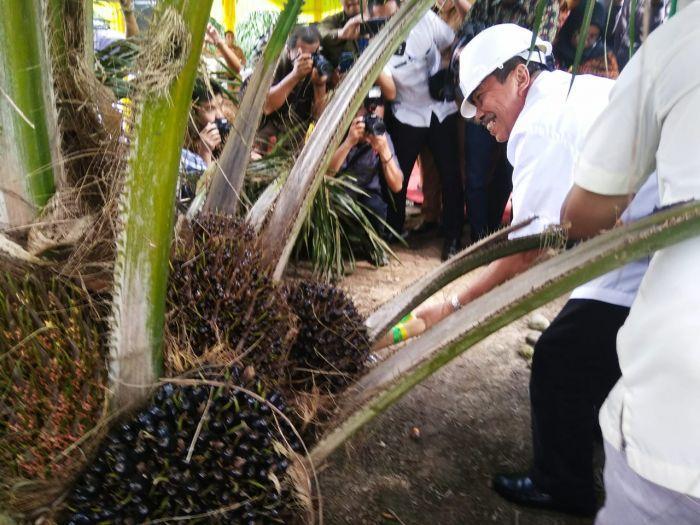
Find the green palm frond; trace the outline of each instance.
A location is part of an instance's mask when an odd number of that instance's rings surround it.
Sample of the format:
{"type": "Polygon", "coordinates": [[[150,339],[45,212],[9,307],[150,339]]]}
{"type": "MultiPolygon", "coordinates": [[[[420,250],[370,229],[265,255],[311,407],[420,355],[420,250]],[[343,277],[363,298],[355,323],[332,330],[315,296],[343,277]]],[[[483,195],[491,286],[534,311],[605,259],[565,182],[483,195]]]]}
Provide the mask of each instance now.
{"type": "Polygon", "coordinates": [[[351,175],[346,174],[335,177],[324,177],[322,184],[315,196],[310,212],[304,222],[295,247],[295,255],[297,259],[306,258],[312,263],[314,274],[319,278],[328,282],[336,280],[355,268],[356,259],[361,256],[377,263],[396,256],[376,230],[372,222],[372,218],[388,228],[383,218],[377,217],[373,211],[360,203],[354,196],[366,193],[356,185],[351,175]]]}
{"type": "Polygon", "coordinates": [[[583,54],[589,29],[596,0],[587,0],[583,21],[579,30],[579,36],[574,61],[572,67],[572,77],[569,89],[570,90],[573,85],[583,54]]]}
{"type": "Polygon", "coordinates": [[[162,370],[162,352],[166,287],[174,211],[173,201],[179,169],[180,153],[188,117],[192,92],[197,71],[208,15],[212,1],[162,0],[150,31],[149,47],[138,60],[141,73],[135,107],[136,114],[134,135],[131,139],[131,153],[119,209],[120,232],[117,241],[117,253],[115,263],[113,311],[110,338],[110,376],[116,406],[122,406],[147,394],[147,390],[162,370]]]}

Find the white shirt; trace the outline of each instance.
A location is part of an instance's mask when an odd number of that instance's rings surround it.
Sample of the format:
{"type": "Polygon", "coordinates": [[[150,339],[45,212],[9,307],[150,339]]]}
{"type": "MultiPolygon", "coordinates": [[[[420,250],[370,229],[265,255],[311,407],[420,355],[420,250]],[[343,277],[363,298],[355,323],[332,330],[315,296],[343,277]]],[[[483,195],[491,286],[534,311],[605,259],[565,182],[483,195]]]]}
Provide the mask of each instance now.
{"type": "Polygon", "coordinates": [[[428,77],[437,70],[435,65],[439,66],[439,51],[451,45],[455,35],[450,27],[432,11],[428,11],[412,29],[405,43],[397,50],[403,54],[393,54],[388,63],[388,70],[396,83],[397,93],[393,106],[394,116],[402,123],[417,127],[429,127],[433,112],[440,122],[458,110],[455,102],[438,102],[430,96],[428,85],[428,77]]]}
{"type": "Polygon", "coordinates": [[[561,71],[542,71],[534,80],[527,94],[524,106],[516,121],[510,134],[507,146],[507,158],[513,166],[513,224],[535,216],[539,217],[528,226],[510,234],[510,239],[540,233],[549,226],[559,224],[561,207],[573,181],[573,169],[582,147],[587,133],[596,118],[607,104],[610,90],[614,84],[612,80],[586,75],[577,76],[569,94],[572,75],[561,71]]]}
{"type": "MultiPolygon", "coordinates": [[[[575,289],[570,296],[571,299],[590,299],[630,308],[635,298],[643,277],[649,265],[650,257],[645,257],[601,276],[575,289]]],[[[656,175],[651,175],[632,200],[627,208],[620,217],[620,222],[625,223],[635,221],[652,213],[659,206],[658,188],[656,175]]]]}
{"type": "MultiPolygon", "coordinates": [[[[694,238],[657,252],[653,257],[626,322],[618,334],[618,353],[622,376],[608,397],[599,414],[605,440],[625,454],[629,467],[653,483],[695,497],[700,497],[700,275],[700,238],[694,238]]],[[[700,69],[697,64],[700,51],[700,2],[695,1],[651,34],[623,71],[611,95],[611,103],[596,123],[596,133],[591,133],[575,172],[575,182],[583,188],[599,194],[620,195],[638,189],[653,170],[657,172],[661,205],[700,197],[700,69]]]]}

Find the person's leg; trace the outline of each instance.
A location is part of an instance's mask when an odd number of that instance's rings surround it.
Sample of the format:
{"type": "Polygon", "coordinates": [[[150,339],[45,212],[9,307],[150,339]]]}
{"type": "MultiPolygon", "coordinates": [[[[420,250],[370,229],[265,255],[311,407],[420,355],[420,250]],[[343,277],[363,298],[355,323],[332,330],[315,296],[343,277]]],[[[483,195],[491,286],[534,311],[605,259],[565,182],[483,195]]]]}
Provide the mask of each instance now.
{"type": "Polygon", "coordinates": [[[593,444],[598,425],[597,418],[598,408],[620,375],[616,351],[616,337],[629,312],[628,308],[592,300],[574,299],[568,301],[562,310],[536,344],[533,358],[530,388],[534,463],[531,477],[538,489],[551,495],[559,502],[582,511],[595,509],[595,498],[593,472],[593,444]]]}
{"type": "Polygon", "coordinates": [[[653,483],[640,476],[629,467],[623,454],[605,441],[605,472],[604,479],[606,491],[606,499],[605,504],[596,517],[595,525],[638,525],[642,524],[657,525],[700,525],[700,499],[676,492],[653,483]]]}
{"type": "Polygon", "coordinates": [[[387,191],[388,198],[387,223],[400,235],[403,231],[405,216],[406,196],[410,175],[421,148],[425,142],[429,128],[419,128],[402,123],[393,117],[388,122],[388,131],[393,142],[397,159],[403,174],[403,184],[400,192],[387,191]]]}
{"type": "Polygon", "coordinates": [[[442,207],[441,188],[440,178],[430,149],[425,145],[420,152],[420,163],[423,183],[422,184],[423,202],[421,208],[421,214],[423,218],[423,223],[436,226],[439,221],[442,207]]]}
{"type": "Polygon", "coordinates": [[[467,121],[465,127],[465,142],[464,146],[466,185],[464,189],[467,208],[467,215],[471,231],[471,240],[475,242],[489,233],[489,224],[487,190],[489,174],[493,166],[493,161],[497,142],[483,126],[467,121]]]}
{"type": "Polygon", "coordinates": [[[464,221],[464,205],[463,188],[459,166],[459,159],[457,139],[457,113],[447,116],[441,123],[434,114],[432,117],[428,142],[439,173],[442,187],[443,207],[443,227],[445,238],[445,245],[443,249],[443,259],[453,255],[454,249],[459,250],[461,246],[461,237],[464,221]]]}
{"type": "Polygon", "coordinates": [[[501,227],[501,221],[505,207],[512,191],[512,176],[513,168],[506,157],[505,144],[497,144],[497,154],[491,179],[489,180],[486,192],[488,209],[487,216],[489,234],[501,227]]]}

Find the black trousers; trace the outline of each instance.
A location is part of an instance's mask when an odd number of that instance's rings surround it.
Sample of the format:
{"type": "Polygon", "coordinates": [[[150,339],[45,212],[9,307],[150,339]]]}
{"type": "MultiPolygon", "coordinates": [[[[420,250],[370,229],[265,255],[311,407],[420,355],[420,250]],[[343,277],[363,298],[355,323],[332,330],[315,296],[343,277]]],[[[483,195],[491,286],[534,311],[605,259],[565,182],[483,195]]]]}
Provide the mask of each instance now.
{"type": "Polygon", "coordinates": [[[433,113],[429,127],[415,127],[401,122],[394,118],[388,120],[389,131],[404,178],[400,192],[395,193],[391,192],[387,218],[388,224],[399,233],[402,232],[405,220],[405,204],[409,178],[420,151],[425,144],[429,147],[434,158],[437,169],[441,179],[443,204],[443,227],[447,240],[461,237],[464,220],[464,202],[458,151],[457,122],[457,113],[447,116],[441,123],[433,113]]]}
{"type": "Polygon", "coordinates": [[[571,299],[564,307],[536,344],[533,359],[530,386],[532,430],[534,459],[532,477],[538,488],[566,502],[588,508],[594,508],[595,502],[593,471],[593,453],[594,441],[599,435],[598,412],[603,402],[621,374],[616,351],[616,337],[629,312],[629,308],[618,306],[595,300],[571,299]]]}

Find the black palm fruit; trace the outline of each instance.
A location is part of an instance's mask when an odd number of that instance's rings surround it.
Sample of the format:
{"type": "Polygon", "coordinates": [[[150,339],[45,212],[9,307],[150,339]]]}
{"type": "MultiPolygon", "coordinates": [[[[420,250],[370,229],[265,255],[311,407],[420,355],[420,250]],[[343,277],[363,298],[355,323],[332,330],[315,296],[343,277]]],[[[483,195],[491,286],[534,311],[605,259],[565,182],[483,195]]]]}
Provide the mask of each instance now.
{"type": "Polygon", "coordinates": [[[237,523],[276,524],[289,523],[294,520],[292,496],[284,476],[289,462],[283,450],[287,445],[295,450],[301,450],[301,444],[294,433],[281,417],[288,410],[278,394],[266,394],[260,382],[246,384],[246,388],[265,400],[272,399],[277,412],[256,397],[236,387],[240,382],[238,371],[229,369],[223,381],[226,386],[182,386],[166,383],[152,397],[149,404],[128,420],[115,425],[104,441],[93,463],[101,468],[88,468],[77,481],[67,501],[66,523],[92,523],[89,516],[110,515],[111,522],[129,524],[177,516],[194,516],[188,521],[196,523],[237,523]],[[176,412],[172,415],[164,407],[170,401],[176,412]],[[181,410],[183,403],[195,409],[181,410]],[[204,513],[211,513],[205,517],[193,517],[204,513]]]}
{"type": "Polygon", "coordinates": [[[337,392],[355,379],[363,372],[370,350],[367,334],[363,319],[357,311],[352,301],[342,290],[331,285],[308,281],[294,281],[285,286],[287,300],[300,321],[299,331],[290,355],[292,379],[297,389],[308,390],[312,384],[327,392],[337,392]]]}
{"type": "Polygon", "coordinates": [[[239,359],[236,363],[242,367],[252,365],[259,376],[273,383],[286,373],[288,352],[296,332],[296,319],[284,300],[282,291],[278,289],[265,269],[254,232],[243,223],[232,218],[217,216],[205,216],[191,223],[191,241],[182,244],[174,257],[168,290],[167,361],[174,372],[180,373],[194,364],[227,364],[239,359]]]}
{"type": "Polygon", "coordinates": [[[50,480],[58,486],[83,468],[85,454],[90,452],[89,440],[79,447],[74,446],[87,432],[93,429],[103,414],[107,377],[105,358],[104,324],[100,319],[105,313],[105,304],[97,297],[90,297],[81,289],[54,275],[28,275],[17,278],[0,272],[0,406],[0,507],[44,505],[57,495],[44,490],[25,495],[31,500],[24,503],[23,482],[50,480]],[[63,454],[67,450],[75,450],[70,454],[63,454]]]}

